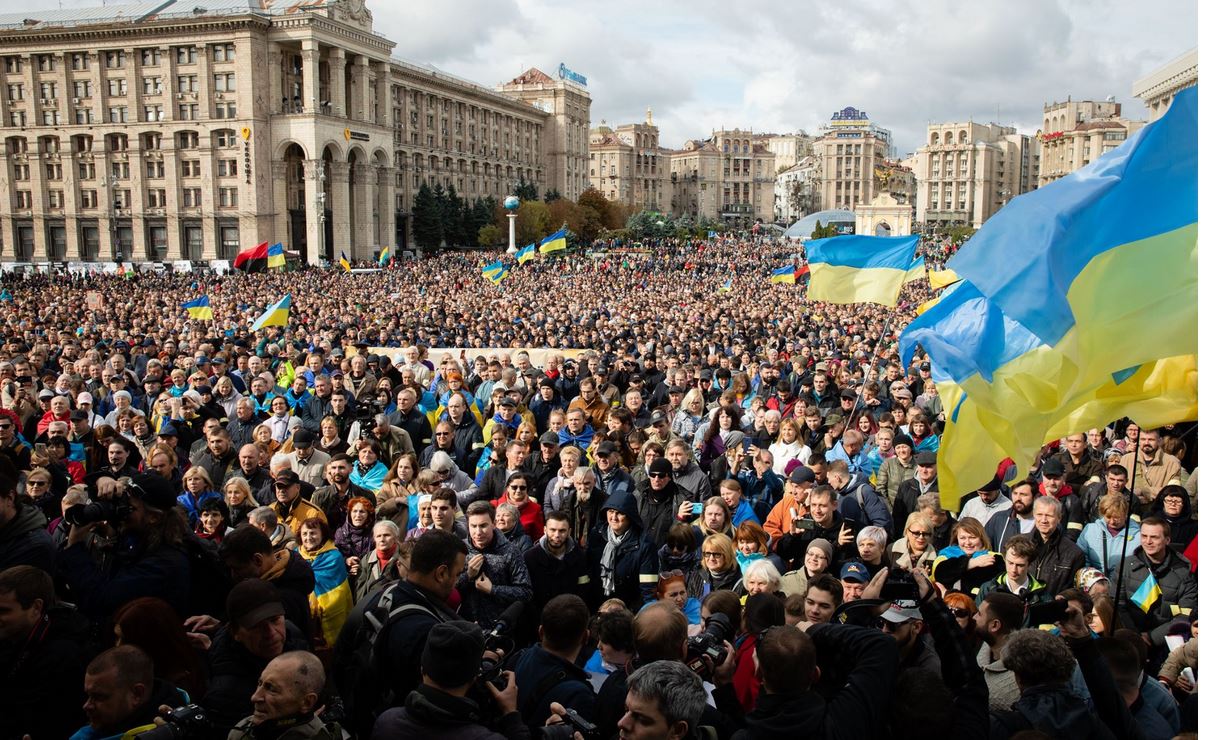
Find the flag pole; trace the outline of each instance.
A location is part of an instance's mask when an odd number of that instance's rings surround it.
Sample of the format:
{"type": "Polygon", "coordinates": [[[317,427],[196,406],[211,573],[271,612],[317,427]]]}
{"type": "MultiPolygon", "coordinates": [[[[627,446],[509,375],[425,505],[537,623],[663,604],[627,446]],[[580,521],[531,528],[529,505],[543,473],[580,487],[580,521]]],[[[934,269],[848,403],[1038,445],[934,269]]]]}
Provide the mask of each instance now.
{"type": "MultiPolygon", "coordinates": [[[[856,398],[854,406],[846,423],[846,429],[849,429],[854,417],[857,412],[858,403],[862,398],[868,379],[869,372],[864,372],[864,378],[858,392],[858,398],[856,398]]],[[[878,352],[886,333],[888,322],[886,318],[884,324],[871,356],[868,370],[875,367],[875,362],[878,357],[878,352]]],[[[899,309],[899,301],[897,307],[899,309]]]]}
{"type": "MultiPolygon", "coordinates": [[[[1139,451],[1137,442],[1131,469],[1131,485],[1128,490],[1127,510],[1125,515],[1123,547],[1118,568],[1117,581],[1113,603],[1113,610],[1110,627],[1111,635],[1116,628],[1123,589],[1123,572],[1129,544],[1129,525],[1131,521],[1131,511],[1134,506],[1137,464],[1139,451]]],[[[1104,552],[1102,556],[1108,560],[1108,552],[1104,552]]],[[[1106,567],[1108,577],[1108,564],[1104,561],[1102,565],[1106,567]]]]}

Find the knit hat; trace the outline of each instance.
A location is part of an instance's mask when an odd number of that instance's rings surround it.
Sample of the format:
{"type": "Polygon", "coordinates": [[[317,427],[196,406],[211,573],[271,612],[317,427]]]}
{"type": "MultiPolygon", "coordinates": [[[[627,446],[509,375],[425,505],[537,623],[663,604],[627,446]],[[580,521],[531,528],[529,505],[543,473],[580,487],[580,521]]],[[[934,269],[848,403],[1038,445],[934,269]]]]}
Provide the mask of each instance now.
{"type": "Polygon", "coordinates": [[[814,548],[814,547],[823,551],[828,559],[832,561],[834,550],[833,545],[827,540],[820,538],[816,538],[809,543],[806,550],[814,548]]]}
{"type": "Polygon", "coordinates": [[[910,436],[902,433],[897,433],[893,439],[893,447],[900,445],[905,445],[914,450],[914,443],[910,436]]]}
{"type": "Polygon", "coordinates": [[[651,462],[647,471],[651,474],[658,474],[672,476],[673,472],[673,467],[670,461],[664,457],[660,457],[651,462]]]}
{"type": "Polygon", "coordinates": [[[478,675],[485,643],[481,628],[477,625],[466,621],[452,621],[436,624],[428,634],[421,660],[422,672],[435,683],[445,688],[456,688],[471,683],[478,675]]]}

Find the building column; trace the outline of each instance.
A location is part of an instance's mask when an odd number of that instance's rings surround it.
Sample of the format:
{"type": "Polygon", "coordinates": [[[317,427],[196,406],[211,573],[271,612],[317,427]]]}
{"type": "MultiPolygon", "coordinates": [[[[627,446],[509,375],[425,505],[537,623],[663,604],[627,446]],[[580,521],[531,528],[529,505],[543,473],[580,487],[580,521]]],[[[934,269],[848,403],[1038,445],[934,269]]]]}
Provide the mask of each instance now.
{"type": "Polygon", "coordinates": [[[396,220],[395,201],[395,173],[394,168],[386,166],[377,166],[377,205],[379,229],[379,240],[382,245],[395,245],[396,220]]]}
{"type": "Polygon", "coordinates": [[[304,111],[311,114],[316,110],[319,100],[319,74],[320,50],[318,42],[313,39],[305,39],[303,43],[302,55],[303,61],[302,106],[304,111]]]}
{"type": "MultiPolygon", "coordinates": [[[[304,160],[304,175],[306,222],[306,237],[308,246],[309,264],[315,265],[319,264],[323,253],[324,224],[322,220],[323,212],[319,196],[322,192],[322,180],[324,169],[324,162],[320,159],[304,160]]],[[[338,254],[337,246],[334,254],[338,254]]]]}
{"type": "Polygon", "coordinates": [[[329,89],[331,112],[333,116],[347,117],[347,95],[345,85],[345,77],[347,60],[345,50],[341,48],[331,48],[328,53],[329,79],[329,89]]]}
{"type": "Polygon", "coordinates": [[[377,100],[378,118],[376,123],[381,126],[393,127],[390,65],[386,62],[378,62],[373,65],[376,72],[377,88],[377,100]]]}
{"type": "Polygon", "coordinates": [[[351,230],[349,187],[350,164],[343,162],[331,162],[328,175],[331,183],[331,201],[329,205],[332,213],[334,243],[332,253],[337,256],[341,250],[346,249],[349,259],[356,259],[355,244],[351,230]]]}
{"type": "Polygon", "coordinates": [[[66,231],[66,243],[65,260],[70,261],[79,261],[81,252],[80,241],[80,232],[78,215],[80,211],[79,204],[79,188],[74,186],[67,186],[67,183],[78,183],[78,163],[77,156],[72,152],[63,152],[62,159],[65,185],[64,190],[64,227],[66,231]]]}
{"type": "Polygon", "coordinates": [[[368,97],[369,58],[362,56],[357,56],[354,63],[355,67],[352,84],[354,89],[348,91],[348,102],[349,118],[361,121],[368,121],[371,110],[368,97]]]}
{"type": "Polygon", "coordinates": [[[270,90],[270,100],[269,111],[273,113],[283,113],[281,102],[283,94],[283,81],[282,52],[278,44],[270,41],[268,55],[270,90]]]}
{"type": "MultiPolygon", "coordinates": [[[[289,234],[288,183],[288,165],[284,160],[272,161],[272,201],[271,232],[276,235],[278,240],[285,241],[289,234]]],[[[308,215],[313,209],[313,201],[308,201],[304,205],[308,215]]],[[[307,240],[308,248],[313,249],[314,245],[309,242],[307,233],[307,240]]],[[[290,248],[296,248],[295,244],[290,244],[290,248]]]]}
{"type": "Polygon", "coordinates": [[[362,163],[357,163],[350,167],[350,179],[352,203],[350,208],[355,210],[353,221],[351,237],[353,246],[359,248],[360,253],[369,257],[374,246],[372,236],[373,213],[374,205],[369,185],[370,174],[372,169],[370,165],[362,163]]]}

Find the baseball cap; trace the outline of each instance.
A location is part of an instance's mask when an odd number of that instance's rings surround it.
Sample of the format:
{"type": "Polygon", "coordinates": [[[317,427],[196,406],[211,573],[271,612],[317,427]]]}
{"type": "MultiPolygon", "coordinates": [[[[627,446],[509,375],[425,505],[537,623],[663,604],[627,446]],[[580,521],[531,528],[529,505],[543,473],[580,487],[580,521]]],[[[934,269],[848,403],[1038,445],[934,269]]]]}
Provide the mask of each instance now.
{"type": "Polygon", "coordinates": [[[92,395],[88,392],[85,391],[78,394],[76,400],[77,405],[88,404],[93,404],[94,402],[92,395]]]}
{"type": "Polygon", "coordinates": [[[839,395],[841,399],[846,400],[846,399],[853,400],[857,400],[857,392],[852,389],[847,388],[842,390],[839,395]]]}
{"type": "Polygon", "coordinates": [[[228,619],[243,629],[250,629],[267,619],[284,615],[283,602],[276,588],[270,583],[258,578],[252,578],[241,581],[231,588],[226,601],[228,619]]]}
{"type": "Polygon", "coordinates": [[[138,499],[153,508],[166,511],[171,509],[177,502],[177,497],[172,484],[169,480],[158,474],[136,474],[131,477],[132,486],[127,489],[131,496],[138,499]]]}
{"type": "Polygon", "coordinates": [[[291,469],[285,469],[275,475],[274,483],[279,485],[283,483],[287,485],[291,485],[300,483],[300,478],[297,473],[291,469]]]}
{"type": "Polygon", "coordinates": [[[498,402],[498,406],[504,407],[515,408],[516,404],[514,400],[509,397],[504,395],[498,402]]]}
{"type": "Polygon", "coordinates": [[[936,453],[929,450],[923,450],[916,453],[915,458],[915,462],[919,465],[936,465],[936,453]]]}
{"type": "Polygon", "coordinates": [[[597,456],[605,456],[617,453],[619,451],[615,443],[608,441],[602,441],[597,448],[597,456]]]}
{"type": "Polygon", "coordinates": [[[870,575],[868,570],[865,565],[859,562],[851,562],[843,567],[841,574],[841,580],[862,583],[867,583],[870,579],[870,575]]]}
{"type": "Polygon", "coordinates": [[[169,421],[165,421],[161,426],[157,436],[163,437],[168,436],[180,436],[174,424],[169,421]]]}
{"type": "Polygon", "coordinates": [[[915,601],[909,600],[905,601],[896,601],[892,602],[888,609],[881,615],[884,620],[896,624],[900,624],[912,620],[921,620],[922,616],[915,601]]]}
{"type": "Polygon", "coordinates": [[[310,448],[314,443],[314,433],[307,429],[302,428],[295,430],[293,437],[293,444],[295,448],[310,448]]]}
{"type": "Polygon", "coordinates": [[[792,470],[788,479],[791,482],[796,484],[815,483],[816,479],[814,472],[807,467],[802,465],[792,470]]]}
{"type": "Polygon", "coordinates": [[[558,434],[552,431],[546,431],[539,439],[540,444],[544,445],[546,444],[556,446],[560,445],[560,440],[558,434]]]}
{"type": "Polygon", "coordinates": [[[56,395],[53,391],[47,388],[44,388],[38,392],[37,398],[40,400],[53,398],[56,395]]]}
{"type": "Polygon", "coordinates": [[[1041,471],[1043,475],[1051,477],[1058,477],[1063,476],[1066,472],[1064,464],[1057,459],[1052,458],[1047,460],[1043,465],[1041,471]]]}

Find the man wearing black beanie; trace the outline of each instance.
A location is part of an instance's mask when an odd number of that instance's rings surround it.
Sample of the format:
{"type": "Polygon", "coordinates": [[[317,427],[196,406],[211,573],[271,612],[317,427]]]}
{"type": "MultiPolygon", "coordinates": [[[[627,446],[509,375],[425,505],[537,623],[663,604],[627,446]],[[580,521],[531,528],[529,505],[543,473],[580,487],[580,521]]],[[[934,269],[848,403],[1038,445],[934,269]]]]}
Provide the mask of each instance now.
{"type": "Polygon", "coordinates": [[[452,621],[436,624],[429,632],[421,658],[422,682],[406,699],[404,707],[389,709],[380,716],[373,727],[372,740],[403,737],[423,737],[425,732],[448,735],[454,727],[461,727],[460,733],[482,740],[528,740],[530,733],[517,709],[518,692],[513,671],[501,673],[507,687],[501,691],[491,683],[484,684],[496,703],[501,716],[494,724],[494,732],[486,727],[484,718],[487,714],[473,698],[467,696],[478,678],[485,646],[484,636],[479,625],[465,621],[452,621]]]}

